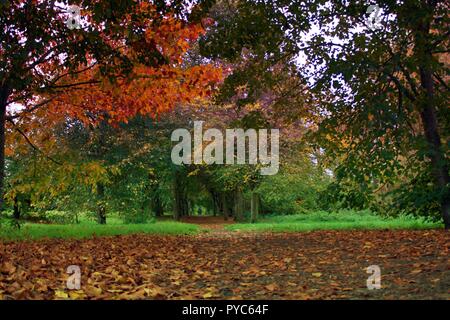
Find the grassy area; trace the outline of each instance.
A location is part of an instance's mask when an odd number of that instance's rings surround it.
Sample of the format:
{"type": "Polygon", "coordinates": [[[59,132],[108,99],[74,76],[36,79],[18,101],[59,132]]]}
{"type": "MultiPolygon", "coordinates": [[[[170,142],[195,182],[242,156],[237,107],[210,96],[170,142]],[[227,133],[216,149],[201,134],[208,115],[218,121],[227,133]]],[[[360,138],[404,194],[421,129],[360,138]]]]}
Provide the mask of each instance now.
{"type": "Polygon", "coordinates": [[[47,224],[25,223],[20,230],[10,227],[0,226],[0,239],[5,240],[22,240],[46,238],[86,238],[94,236],[108,236],[140,233],[169,235],[192,234],[198,233],[199,229],[196,225],[171,221],[165,221],[142,224],[124,224],[117,220],[113,220],[104,225],[100,225],[94,222],[83,221],[79,224],[47,224]]]}
{"type": "MultiPolygon", "coordinates": [[[[416,229],[441,228],[443,224],[430,222],[423,219],[406,216],[394,218],[384,218],[367,211],[342,210],[338,212],[327,212],[321,211],[305,214],[268,216],[255,223],[243,223],[227,225],[225,228],[231,231],[259,231],[282,232],[298,232],[318,230],[372,229],[416,229]]],[[[125,224],[119,217],[109,216],[106,225],[100,225],[91,219],[81,216],[79,224],[58,224],[24,223],[19,230],[0,223],[0,239],[8,241],[47,238],[86,238],[94,236],[107,236],[142,233],[168,235],[195,234],[200,232],[200,228],[193,224],[165,220],[140,224],[125,224]]]]}
{"type": "Polygon", "coordinates": [[[371,213],[370,211],[362,211],[342,210],[338,212],[327,212],[321,211],[305,214],[271,216],[263,219],[256,223],[242,223],[230,225],[226,227],[228,230],[237,231],[259,231],[282,232],[298,232],[318,230],[372,229],[417,229],[438,228],[442,227],[442,223],[434,223],[422,219],[409,216],[403,216],[395,218],[384,218],[371,213]]]}

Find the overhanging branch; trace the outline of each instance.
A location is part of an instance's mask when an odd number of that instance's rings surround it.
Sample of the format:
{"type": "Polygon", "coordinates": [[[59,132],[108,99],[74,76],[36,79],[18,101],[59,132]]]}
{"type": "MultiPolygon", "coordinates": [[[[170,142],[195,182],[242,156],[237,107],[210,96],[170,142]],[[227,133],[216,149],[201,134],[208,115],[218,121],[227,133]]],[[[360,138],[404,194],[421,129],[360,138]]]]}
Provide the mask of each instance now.
{"type": "Polygon", "coordinates": [[[24,137],[25,141],[36,151],[42,154],[49,160],[55,163],[55,164],[62,165],[62,163],[58,161],[47,155],[35,145],[32,142],[24,132],[18,127],[16,125],[13,120],[7,119],[14,127],[15,130],[24,137]]]}

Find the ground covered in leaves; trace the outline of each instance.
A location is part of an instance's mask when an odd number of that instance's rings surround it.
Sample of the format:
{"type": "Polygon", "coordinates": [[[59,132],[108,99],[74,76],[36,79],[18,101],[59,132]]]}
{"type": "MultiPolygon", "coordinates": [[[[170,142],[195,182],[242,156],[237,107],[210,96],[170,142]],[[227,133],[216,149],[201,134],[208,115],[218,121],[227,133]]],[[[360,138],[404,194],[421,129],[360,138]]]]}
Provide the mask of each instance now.
{"type": "Polygon", "coordinates": [[[448,253],[449,233],[442,230],[410,231],[320,231],[305,233],[240,233],[225,231],[216,225],[203,227],[211,231],[194,236],[129,235],[78,240],[44,240],[29,242],[0,243],[0,299],[345,299],[449,299],[450,273],[448,253]],[[81,269],[81,290],[70,290],[65,286],[68,276],[66,272],[68,265],[78,265],[81,269]],[[366,267],[377,264],[381,270],[381,290],[368,290],[366,267]]]}

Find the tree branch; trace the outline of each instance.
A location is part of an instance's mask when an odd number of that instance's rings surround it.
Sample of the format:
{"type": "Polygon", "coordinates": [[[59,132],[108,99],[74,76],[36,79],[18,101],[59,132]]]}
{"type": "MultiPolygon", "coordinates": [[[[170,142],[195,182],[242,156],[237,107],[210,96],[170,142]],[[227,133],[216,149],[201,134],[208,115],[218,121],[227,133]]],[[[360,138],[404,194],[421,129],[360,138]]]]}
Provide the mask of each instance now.
{"type": "Polygon", "coordinates": [[[58,161],[47,155],[35,145],[34,145],[24,132],[19,128],[16,125],[13,120],[7,119],[13,125],[15,130],[24,137],[24,138],[29,145],[36,151],[42,154],[49,160],[55,163],[55,164],[62,165],[62,163],[58,161]]]}

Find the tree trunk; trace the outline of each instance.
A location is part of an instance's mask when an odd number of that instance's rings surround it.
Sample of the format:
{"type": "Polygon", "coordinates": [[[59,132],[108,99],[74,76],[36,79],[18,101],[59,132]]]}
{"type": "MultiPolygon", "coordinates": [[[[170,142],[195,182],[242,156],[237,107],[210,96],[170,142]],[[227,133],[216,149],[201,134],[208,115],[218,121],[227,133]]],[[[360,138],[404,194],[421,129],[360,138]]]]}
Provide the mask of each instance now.
{"type": "Polygon", "coordinates": [[[234,197],[235,205],[235,220],[238,221],[242,221],[243,219],[243,200],[242,191],[236,188],[234,197]]]}
{"type": "Polygon", "coordinates": [[[184,216],[188,215],[189,211],[189,207],[187,199],[186,188],[183,181],[180,173],[176,171],[173,184],[174,199],[173,214],[175,220],[180,220],[184,216]]]}
{"type": "Polygon", "coordinates": [[[176,175],[173,181],[173,216],[174,220],[180,220],[181,216],[180,212],[181,210],[179,201],[179,197],[178,192],[179,194],[179,188],[176,175]]]}
{"type": "Polygon", "coordinates": [[[214,210],[214,216],[217,216],[222,211],[221,208],[221,203],[220,194],[217,192],[213,192],[212,195],[213,193],[214,210]]]}
{"type": "Polygon", "coordinates": [[[434,103],[434,87],[431,70],[420,68],[421,85],[426,93],[421,114],[422,123],[425,131],[425,136],[429,146],[429,157],[431,161],[433,173],[436,185],[439,190],[443,190],[445,192],[441,196],[441,213],[444,223],[446,229],[450,229],[450,197],[447,188],[450,180],[447,161],[443,152],[441,140],[438,129],[438,125],[434,103]]]}
{"type": "Polygon", "coordinates": [[[156,217],[161,217],[163,214],[163,208],[161,200],[159,195],[155,195],[153,201],[153,210],[156,217]]]}
{"type": "Polygon", "coordinates": [[[6,110],[7,102],[9,94],[9,89],[6,87],[2,87],[0,90],[0,213],[2,213],[4,209],[4,197],[5,189],[4,191],[5,173],[5,134],[6,128],[5,130],[6,120],[6,110]]]}
{"type": "Polygon", "coordinates": [[[19,202],[17,196],[15,196],[14,199],[13,216],[15,220],[19,220],[20,218],[20,211],[19,202]]]}
{"type": "Polygon", "coordinates": [[[224,192],[222,192],[221,195],[221,199],[223,208],[223,212],[224,220],[228,220],[228,219],[230,215],[230,210],[227,199],[227,194],[224,192]]]}
{"type": "Polygon", "coordinates": [[[105,189],[104,191],[104,185],[98,182],[97,187],[97,194],[98,198],[97,211],[97,215],[98,223],[101,224],[106,224],[106,208],[104,198],[105,189]]]}
{"type": "Polygon", "coordinates": [[[259,196],[256,192],[252,192],[251,199],[251,223],[255,223],[257,221],[259,213],[259,196]]]}
{"type": "Polygon", "coordinates": [[[423,94],[419,99],[421,103],[420,113],[426,140],[428,143],[428,156],[431,161],[432,168],[435,184],[438,190],[443,191],[440,202],[441,208],[441,213],[444,223],[446,229],[450,229],[450,197],[448,187],[450,181],[449,172],[449,168],[446,157],[443,151],[436,112],[436,102],[434,88],[432,62],[433,64],[432,47],[430,41],[430,20],[433,16],[432,14],[434,7],[433,5],[427,8],[430,12],[429,18],[416,26],[415,41],[415,52],[419,62],[420,82],[423,94]]]}

